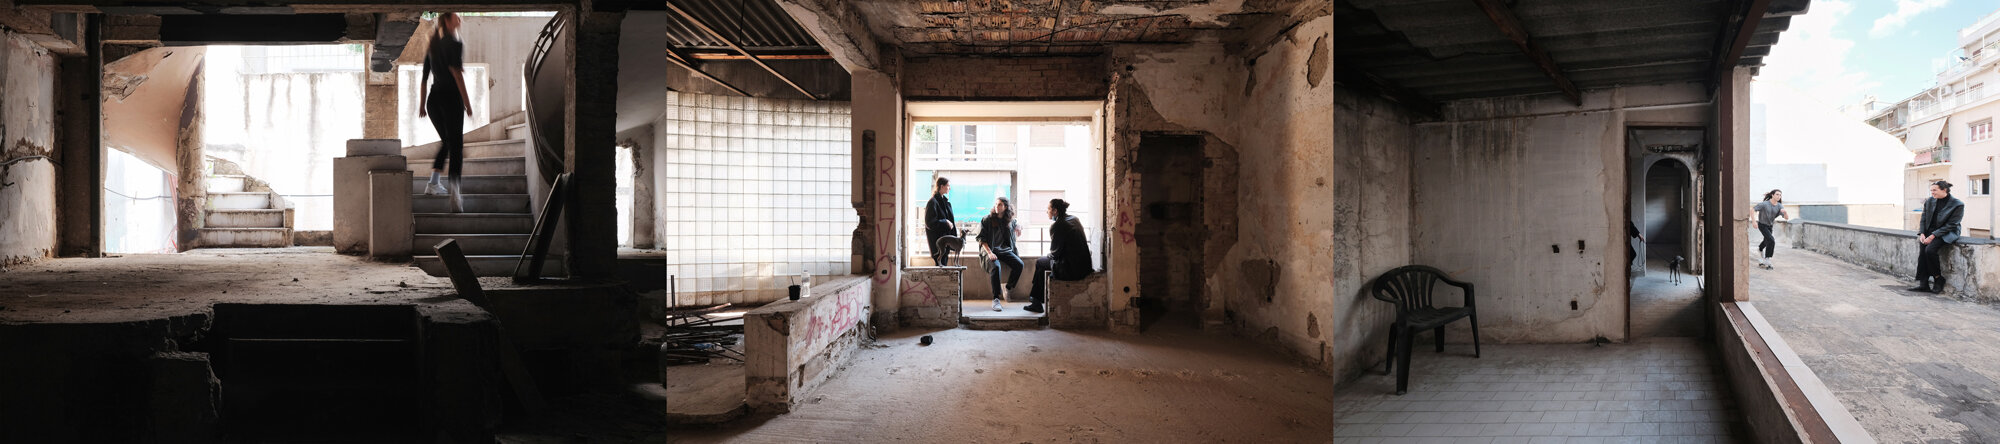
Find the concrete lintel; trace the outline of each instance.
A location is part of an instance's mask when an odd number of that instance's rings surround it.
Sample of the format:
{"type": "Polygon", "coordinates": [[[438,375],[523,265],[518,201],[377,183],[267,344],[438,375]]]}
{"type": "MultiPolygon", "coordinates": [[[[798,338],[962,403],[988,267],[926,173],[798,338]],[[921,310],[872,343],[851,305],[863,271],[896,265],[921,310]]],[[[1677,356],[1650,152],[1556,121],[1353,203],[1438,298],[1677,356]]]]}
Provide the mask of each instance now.
{"type": "Polygon", "coordinates": [[[860,14],[851,2],[839,0],[774,0],[798,23],[844,68],[851,73],[859,71],[881,71],[886,65],[882,59],[881,46],[860,14]]]}

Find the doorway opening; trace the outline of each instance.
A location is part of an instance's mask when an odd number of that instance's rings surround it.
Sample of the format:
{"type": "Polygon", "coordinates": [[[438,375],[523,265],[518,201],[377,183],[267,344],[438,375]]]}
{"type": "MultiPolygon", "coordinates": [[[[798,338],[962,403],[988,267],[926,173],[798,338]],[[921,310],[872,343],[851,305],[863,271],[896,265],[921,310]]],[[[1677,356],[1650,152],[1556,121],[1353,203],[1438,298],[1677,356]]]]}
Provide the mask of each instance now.
{"type": "Polygon", "coordinates": [[[1630,219],[1639,233],[1633,247],[1635,268],[1630,281],[1631,315],[1631,334],[1636,337],[1700,337],[1706,331],[1701,308],[1701,288],[1689,258],[1697,256],[1692,227],[1695,201],[1694,174],[1682,159],[1664,158],[1647,162],[1643,170],[1632,178],[1640,183],[1638,211],[1630,219]]]}
{"type": "Polygon", "coordinates": [[[1139,253],[1139,282],[1144,290],[1137,300],[1141,315],[1140,329],[1147,329],[1170,313],[1198,313],[1203,299],[1204,241],[1208,238],[1203,209],[1203,138],[1197,135],[1149,134],[1141,135],[1137,167],[1140,177],[1140,197],[1141,209],[1134,233],[1139,253]]]}

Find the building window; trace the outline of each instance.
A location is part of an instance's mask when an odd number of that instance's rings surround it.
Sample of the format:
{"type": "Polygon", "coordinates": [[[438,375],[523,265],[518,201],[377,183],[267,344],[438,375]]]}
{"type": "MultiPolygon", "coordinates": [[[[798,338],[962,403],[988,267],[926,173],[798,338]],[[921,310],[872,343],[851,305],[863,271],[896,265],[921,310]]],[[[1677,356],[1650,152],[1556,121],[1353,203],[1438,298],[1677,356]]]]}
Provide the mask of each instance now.
{"type": "Polygon", "coordinates": [[[1992,120],[1990,118],[1968,124],[1970,134],[1967,142],[1980,142],[1992,138],[1992,120]]]}
{"type": "Polygon", "coordinates": [[[1980,175],[1976,176],[1970,176],[1968,181],[1969,195],[1978,196],[1990,195],[1991,191],[1990,175],[1980,175]]]}
{"type": "MultiPolygon", "coordinates": [[[[1023,232],[1017,239],[1018,252],[1025,257],[1039,256],[1047,253],[1050,222],[1044,211],[1050,199],[1062,198],[1071,203],[1069,214],[1082,220],[1094,251],[1101,251],[1101,202],[1092,195],[1094,182],[1103,180],[1102,172],[1093,170],[1090,129],[1086,122],[1055,122],[1026,124],[969,122],[924,122],[913,126],[906,213],[911,221],[923,221],[923,207],[929,202],[936,177],[950,178],[952,189],[946,194],[952,205],[957,229],[977,237],[981,219],[990,213],[996,197],[1006,197],[1015,205],[1015,220],[1023,232]]],[[[929,265],[929,244],[922,224],[914,223],[904,229],[906,253],[914,265],[929,265]]],[[[977,265],[978,243],[968,239],[962,248],[960,264],[977,265]]]]}

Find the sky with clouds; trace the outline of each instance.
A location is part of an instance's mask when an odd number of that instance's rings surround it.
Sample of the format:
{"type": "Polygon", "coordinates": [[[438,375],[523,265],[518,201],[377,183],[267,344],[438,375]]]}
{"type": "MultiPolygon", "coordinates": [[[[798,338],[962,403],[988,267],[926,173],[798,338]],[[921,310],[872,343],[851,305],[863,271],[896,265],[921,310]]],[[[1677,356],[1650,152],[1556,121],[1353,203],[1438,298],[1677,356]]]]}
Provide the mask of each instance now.
{"type": "Polygon", "coordinates": [[[1794,17],[1756,79],[1760,82],[1781,83],[1831,107],[1855,104],[1869,94],[1891,104],[1919,92],[1934,84],[1934,61],[1944,60],[1958,45],[1958,32],[2000,9],[2000,0],[1813,0],[1808,14],[1794,17]]]}

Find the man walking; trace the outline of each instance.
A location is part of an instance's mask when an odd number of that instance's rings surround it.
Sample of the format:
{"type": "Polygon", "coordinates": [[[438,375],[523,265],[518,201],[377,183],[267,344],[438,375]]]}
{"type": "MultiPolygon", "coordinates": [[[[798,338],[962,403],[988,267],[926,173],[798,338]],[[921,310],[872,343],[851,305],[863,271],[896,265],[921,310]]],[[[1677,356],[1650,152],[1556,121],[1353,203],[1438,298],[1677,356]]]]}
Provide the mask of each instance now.
{"type": "Polygon", "coordinates": [[[1774,254],[1776,242],[1773,233],[1773,225],[1777,219],[1789,219],[1782,204],[1782,194],[1780,190],[1774,189],[1764,194],[1764,200],[1755,205],[1754,210],[1757,217],[1757,226],[1764,239],[1757,247],[1763,254],[1760,259],[1760,266],[1765,269],[1773,269],[1770,259],[1774,254]]]}
{"type": "Polygon", "coordinates": [[[1940,294],[1945,288],[1946,280],[1941,274],[1939,256],[1942,248],[1957,241],[1964,209],[1963,202],[1950,195],[1951,183],[1941,180],[1931,184],[1929,189],[1932,197],[1925,200],[1918,236],[1920,247],[1917,270],[1918,286],[1910,290],[1940,294]]]}

